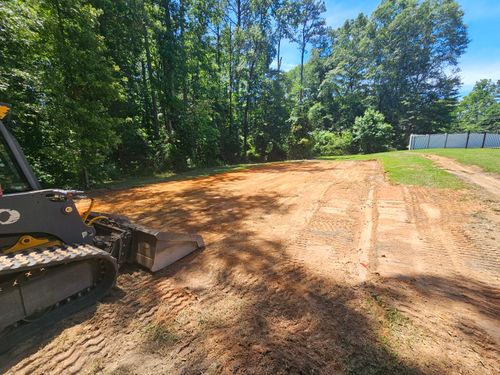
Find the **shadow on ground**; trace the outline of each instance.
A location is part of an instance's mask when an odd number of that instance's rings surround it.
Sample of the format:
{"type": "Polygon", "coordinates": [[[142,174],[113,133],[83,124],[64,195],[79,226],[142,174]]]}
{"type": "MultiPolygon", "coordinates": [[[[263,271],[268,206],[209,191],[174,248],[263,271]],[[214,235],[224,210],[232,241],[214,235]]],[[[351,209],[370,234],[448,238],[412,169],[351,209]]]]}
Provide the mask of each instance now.
{"type": "MultiPolygon", "coordinates": [[[[148,324],[161,324],[175,333],[175,340],[164,346],[144,347],[164,368],[176,373],[190,374],[211,371],[215,373],[296,374],[336,373],[359,374],[425,374],[418,357],[410,360],[403,358],[380,337],[380,316],[365,309],[364,303],[375,290],[396,299],[405,297],[395,289],[383,287],[390,284],[404,283],[413,285],[414,281],[402,276],[384,284],[367,284],[354,287],[335,282],[330,278],[313,275],[305,268],[287,255],[285,243],[265,238],[248,227],[249,220],[256,220],[269,214],[278,215],[286,212],[287,207],[279,203],[278,194],[272,191],[261,193],[256,185],[255,190],[239,193],[226,187],[261,171],[259,167],[246,172],[244,178],[241,173],[231,173],[197,180],[195,186],[180,186],[179,190],[162,191],[162,185],[117,192],[104,197],[109,208],[129,216],[142,224],[188,232],[199,232],[210,238],[206,249],[193,254],[155,275],[129,267],[121,277],[120,288],[104,300],[105,314],[89,309],[47,331],[41,338],[40,347],[59,334],[65,327],[90,321],[105,330],[107,346],[119,350],[118,338],[123,337],[125,331],[143,330],[141,310],[156,307],[148,324]],[[179,311],[165,298],[165,294],[186,292],[185,306],[179,311]],[[192,284],[192,280],[200,274],[212,275],[216,282],[192,284]],[[133,281],[137,273],[148,286],[141,289],[139,284],[126,284],[127,279],[133,281]],[[170,279],[173,285],[165,293],[165,285],[170,279]],[[180,326],[181,314],[189,323],[180,326]],[[124,302],[128,297],[138,302],[124,302]]],[[[417,289],[429,299],[446,294],[452,299],[461,280],[429,280],[430,287],[417,289]]],[[[264,171],[314,174],[318,168],[305,164],[284,164],[266,167],[264,171]]],[[[473,305],[476,293],[487,293],[481,285],[468,288],[466,302],[473,305]]],[[[37,351],[37,346],[11,358],[10,366],[37,351]]],[[[143,363],[120,366],[124,373],[138,371],[143,363]]],[[[446,373],[447,363],[432,363],[437,372],[446,373]]],[[[115,359],[123,354],[116,352],[103,361],[115,359]]],[[[497,300],[489,313],[499,313],[497,300]]],[[[420,285],[425,285],[426,280],[423,276],[420,285]]],[[[76,345],[76,339],[66,345],[76,345]]]]}

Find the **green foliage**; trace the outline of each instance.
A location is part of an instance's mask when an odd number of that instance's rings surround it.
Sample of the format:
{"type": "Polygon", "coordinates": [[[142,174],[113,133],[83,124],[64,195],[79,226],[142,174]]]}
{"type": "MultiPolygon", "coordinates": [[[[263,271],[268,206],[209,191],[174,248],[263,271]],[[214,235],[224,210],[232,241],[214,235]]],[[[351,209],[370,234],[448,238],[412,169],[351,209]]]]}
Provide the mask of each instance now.
{"type": "Polygon", "coordinates": [[[385,122],[384,116],[378,111],[371,109],[367,109],[362,117],[356,117],[354,126],[353,127],[353,141],[362,153],[371,153],[375,152],[386,151],[391,145],[393,134],[393,129],[391,125],[385,122]]]}
{"type": "Polygon", "coordinates": [[[310,134],[312,130],[308,119],[305,113],[301,108],[290,117],[291,127],[290,135],[288,141],[288,157],[291,159],[306,159],[311,157],[312,155],[313,142],[310,134]]]}
{"type": "Polygon", "coordinates": [[[6,5],[6,13],[2,20],[13,37],[14,41],[2,47],[2,55],[8,56],[8,63],[2,67],[2,74],[6,79],[0,90],[0,95],[14,105],[14,120],[22,125],[14,129],[44,183],[48,185],[59,183],[77,185],[84,185],[103,178],[115,168],[106,163],[109,156],[120,141],[115,132],[120,120],[108,111],[113,105],[121,100],[120,86],[115,76],[113,62],[106,57],[106,47],[98,32],[98,18],[101,12],[83,1],[74,1],[71,5],[58,1],[35,1],[28,4],[9,1],[6,5]]]}
{"type": "MultiPolygon", "coordinates": [[[[390,144],[401,147],[410,132],[433,132],[450,129],[459,81],[453,69],[468,43],[462,10],[454,0],[394,0],[382,2],[371,16],[361,15],[335,30],[327,30],[323,16],[325,2],[316,0],[226,1],[32,0],[3,0],[0,11],[0,100],[13,104],[14,131],[44,186],[83,186],[121,177],[149,173],[157,174],[248,160],[267,161],[309,157],[314,153],[344,153],[350,151],[350,133],[365,152],[382,149],[390,144]],[[285,39],[297,44],[301,57],[301,65],[284,74],[280,49],[285,39]],[[355,119],[364,114],[367,108],[376,108],[393,128],[392,139],[375,114],[355,125],[355,119]]],[[[491,95],[493,89],[498,97],[498,84],[489,83],[481,85],[459,105],[455,115],[463,129],[498,129],[499,107],[491,95]]]]}
{"type": "Polygon", "coordinates": [[[455,110],[455,114],[457,122],[456,126],[457,130],[466,131],[483,131],[498,132],[500,129],[500,104],[498,101],[500,98],[500,80],[496,82],[484,79],[477,82],[470,93],[464,97],[455,110]]]}
{"type": "Polygon", "coordinates": [[[312,151],[314,155],[319,156],[341,155],[350,154],[353,150],[353,136],[349,131],[345,131],[339,134],[330,131],[322,130],[316,130],[312,132],[312,137],[314,144],[312,151]]]}
{"type": "MultiPolygon", "coordinates": [[[[304,95],[311,120],[316,128],[337,131],[349,130],[353,127],[355,118],[362,115],[367,108],[376,108],[394,128],[394,146],[404,147],[410,134],[422,132],[431,133],[448,129],[452,121],[451,114],[457,102],[458,77],[450,67],[455,67],[468,42],[466,28],[463,22],[463,13],[456,1],[448,0],[426,0],[422,1],[392,0],[382,2],[369,17],[361,14],[330,33],[330,42],[325,46],[320,46],[304,68],[304,95]]],[[[291,72],[289,76],[296,78],[296,72],[291,72]]]]}

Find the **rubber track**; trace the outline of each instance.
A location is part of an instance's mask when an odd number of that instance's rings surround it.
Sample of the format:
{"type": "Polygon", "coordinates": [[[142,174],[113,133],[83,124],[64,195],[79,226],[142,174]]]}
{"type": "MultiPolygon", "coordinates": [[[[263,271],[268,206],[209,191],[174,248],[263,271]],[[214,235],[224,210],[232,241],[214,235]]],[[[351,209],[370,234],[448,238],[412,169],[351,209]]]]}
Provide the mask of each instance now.
{"type": "Polygon", "coordinates": [[[60,247],[52,247],[44,249],[37,249],[29,251],[18,252],[14,254],[4,255],[0,255],[0,276],[17,272],[23,272],[33,268],[46,267],[51,267],[66,263],[86,260],[94,258],[103,258],[112,260],[114,263],[114,259],[106,252],[90,245],[76,245],[74,246],[67,245],[60,247]]]}
{"type": "Polygon", "coordinates": [[[0,353],[4,353],[19,343],[33,336],[35,332],[82,309],[95,303],[107,293],[116,280],[117,268],[116,260],[106,252],[90,245],[83,244],[81,245],[63,245],[59,247],[53,247],[42,249],[35,249],[7,255],[0,255],[0,276],[21,274],[32,269],[49,268],[65,264],[92,260],[97,261],[104,261],[106,277],[87,294],[55,309],[42,319],[28,324],[24,324],[12,330],[0,332],[0,353]]]}

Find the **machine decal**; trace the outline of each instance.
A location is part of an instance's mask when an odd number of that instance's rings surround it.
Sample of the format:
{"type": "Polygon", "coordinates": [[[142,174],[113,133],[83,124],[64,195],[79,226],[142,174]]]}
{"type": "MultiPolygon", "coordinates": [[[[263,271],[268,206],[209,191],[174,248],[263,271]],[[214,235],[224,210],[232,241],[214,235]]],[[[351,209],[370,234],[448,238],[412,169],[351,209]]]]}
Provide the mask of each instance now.
{"type": "Polygon", "coordinates": [[[21,215],[17,210],[9,209],[0,209],[0,225],[7,225],[16,223],[19,219],[20,219],[21,215]]]}

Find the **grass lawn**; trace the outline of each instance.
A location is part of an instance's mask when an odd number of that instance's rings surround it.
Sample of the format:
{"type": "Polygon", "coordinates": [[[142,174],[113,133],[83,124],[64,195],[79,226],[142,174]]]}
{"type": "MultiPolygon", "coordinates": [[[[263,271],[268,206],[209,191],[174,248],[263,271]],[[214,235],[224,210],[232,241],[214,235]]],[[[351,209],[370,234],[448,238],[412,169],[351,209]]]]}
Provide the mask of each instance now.
{"type": "Polygon", "coordinates": [[[430,153],[454,159],[463,164],[474,165],[478,166],[487,172],[497,173],[500,174],[500,149],[430,149],[428,150],[419,150],[416,152],[426,153],[430,153]]]}
{"type": "Polygon", "coordinates": [[[435,166],[432,161],[417,152],[409,151],[393,151],[391,152],[380,153],[374,154],[324,157],[318,158],[324,160],[378,160],[382,163],[390,181],[397,184],[418,185],[434,188],[446,188],[457,189],[464,188],[466,185],[453,175],[435,166]]]}

